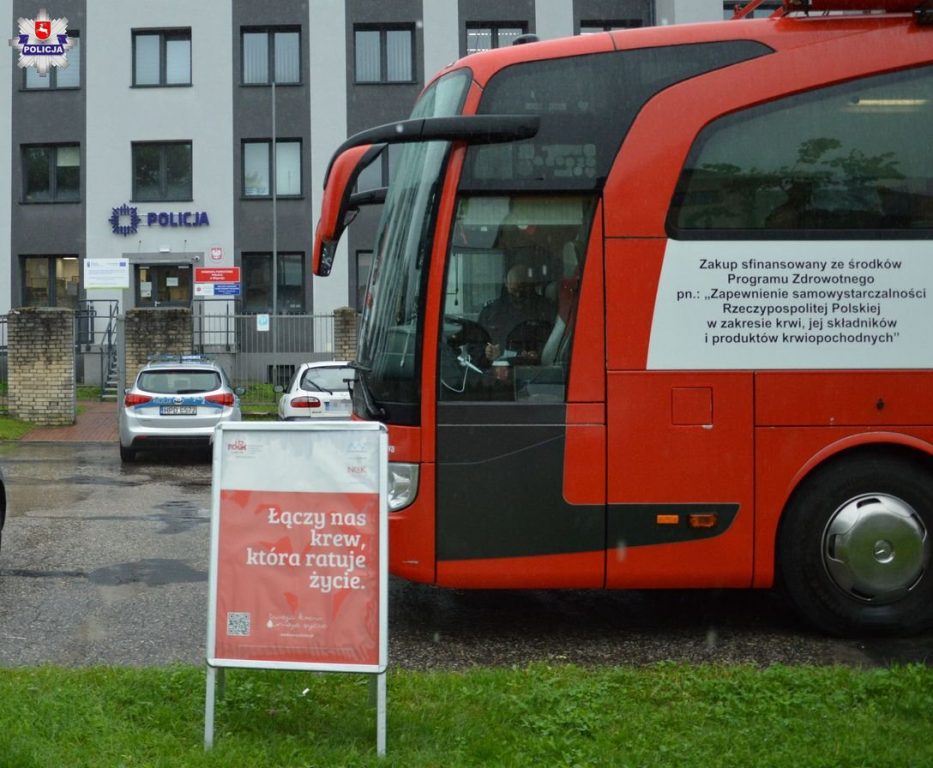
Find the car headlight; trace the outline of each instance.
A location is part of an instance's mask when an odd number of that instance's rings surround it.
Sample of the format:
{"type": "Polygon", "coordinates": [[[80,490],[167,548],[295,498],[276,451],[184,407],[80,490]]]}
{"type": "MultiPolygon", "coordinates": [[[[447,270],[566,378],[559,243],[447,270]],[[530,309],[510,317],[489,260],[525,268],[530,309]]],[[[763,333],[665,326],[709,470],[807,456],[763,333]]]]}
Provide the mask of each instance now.
{"type": "Polygon", "coordinates": [[[388,506],[389,512],[399,511],[411,504],[417,496],[419,476],[419,464],[389,462],[388,467],[388,506]]]}

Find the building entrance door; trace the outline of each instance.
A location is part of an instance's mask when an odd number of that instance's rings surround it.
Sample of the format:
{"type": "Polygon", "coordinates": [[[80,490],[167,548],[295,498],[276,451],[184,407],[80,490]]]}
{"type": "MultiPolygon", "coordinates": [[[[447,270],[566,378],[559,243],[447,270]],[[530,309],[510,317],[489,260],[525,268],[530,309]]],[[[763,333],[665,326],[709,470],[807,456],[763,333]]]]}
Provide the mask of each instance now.
{"type": "Polygon", "coordinates": [[[135,306],[141,308],[150,307],[187,307],[191,305],[193,272],[191,265],[183,264],[171,265],[137,265],[135,272],[135,306]]]}

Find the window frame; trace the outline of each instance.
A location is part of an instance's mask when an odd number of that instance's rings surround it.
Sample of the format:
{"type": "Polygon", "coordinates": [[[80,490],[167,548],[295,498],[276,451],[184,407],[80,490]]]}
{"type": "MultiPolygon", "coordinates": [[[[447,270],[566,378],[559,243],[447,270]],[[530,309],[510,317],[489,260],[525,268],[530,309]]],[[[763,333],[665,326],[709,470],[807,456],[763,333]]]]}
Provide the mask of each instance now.
{"type": "Polygon", "coordinates": [[[366,23],[353,25],[354,85],[410,85],[418,82],[416,49],[417,43],[414,24],[397,23],[375,24],[366,23]],[[388,54],[387,35],[391,32],[404,31],[409,33],[410,45],[410,79],[389,79],[388,68],[388,54]],[[360,80],[359,75],[359,64],[357,56],[359,48],[358,37],[359,32],[379,32],[379,78],[372,80],[360,80]]]}
{"type": "Polygon", "coordinates": [[[77,41],[77,51],[73,45],[67,52],[68,66],[65,70],[71,70],[77,61],[78,75],[78,83],[74,85],[58,85],[58,78],[60,67],[51,67],[46,80],[48,84],[44,86],[29,86],[29,79],[33,74],[39,78],[39,83],[43,80],[34,67],[26,67],[22,69],[22,77],[20,90],[28,92],[42,92],[68,90],[77,90],[82,87],[81,78],[81,58],[80,31],[68,30],[67,37],[71,40],[77,41]]]}
{"type": "MultiPolygon", "coordinates": [[[[766,0],[746,18],[767,18],[775,11],[781,8],[782,4],[779,0],[766,0]]],[[[725,21],[733,18],[736,7],[740,8],[748,4],[748,0],[724,0],[723,5],[723,16],[725,21]]]]}
{"type": "MultiPolygon", "coordinates": [[[[240,303],[241,313],[249,315],[271,313],[272,309],[272,272],[271,267],[273,255],[271,251],[243,251],[240,260],[243,279],[242,286],[243,293],[240,303]],[[248,306],[251,296],[251,289],[255,290],[252,283],[252,274],[256,268],[255,263],[258,259],[262,261],[263,276],[268,275],[267,294],[268,303],[251,308],[248,306]]],[[[307,298],[305,288],[308,262],[306,253],[287,249],[275,251],[278,262],[276,273],[278,285],[277,307],[278,315],[306,315],[307,298]],[[300,296],[300,311],[282,310],[282,288],[291,286],[297,288],[296,295],[300,296]],[[283,276],[287,273],[283,267],[283,259],[293,258],[300,268],[299,281],[294,284],[283,283],[283,276]]]]}
{"type": "Polygon", "coordinates": [[[77,308],[81,301],[81,272],[80,259],[77,254],[20,254],[19,258],[20,270],[20,300],[22,306],[43,306],[77,308]],[[45,287],[48,303],[44,304],[33,304],[27,303],[27,265],[30,261],[37,263],[44,262],[46,266],[46,283],[45,287]],[[63,266],[65,261],[76,262],[77,271],[76,290],[74,301],[63,305],[59,300],[59,265],[63,266]]]}
{"type": "Polygon", "coordinates": [[[151,29],[141,28],[132,30],[132,77],[131,88],[162,88],[191,87],[193,83],[193,54],[192,31],[190,27],[180,27],[176,28],[155,28],[151,29]],[[152,37],[157,36],[159,40],[159,58],[158,62],[159,76],[159,83],[139,83],[137,69],[137,39],[142,36],[152,37]],[[171,83],[167,82],[168,64],[168,52],[167,45],[170,40],[187,40],[188,46],[187,72],[188,78],[187,82],[171,83]]]}
{"type": "Polygon", "coordinates": [[[240,195],[243,200],[270,200],[273,196],[273,191],[276,199],[300,199],[304,198],[303,151],[303,142],[301,138],[293,137],[282,137],[275,140],[276,149],[275,164],[270,150],[272,142],[271,138],[257,139],[241,139],[241,176],[240,195]],[[267,178],[269,182],[269,192],[265,194],[251,194],[247,193],[246,152],[248,145],[262,145],[266,146],[267,178]],[[298,185],[299,189],[297,193],[283,193],[278,191],[279,155],[278,151],[281,144],[298,144],[298,185]],[[276,178],[272,179],[274,173],[276,178]]]}
{"type": "Polygon", "coordinates": [[[81,146],[79,142],[58,142],[56,143],[25,143],[20,146],[20,156],[22,179],[21,202],[25,204],[44,204],[81,203],[81,167],[81,146]],[[29,191],[29,170],[26,155],[30,149],[42,149],[48,151],[47,159],[48,173],[47,178],[48,184],[47,189],[48,199],[28,199],[29,191]],[[58,153],[61,148],[76,149],[78,154],[78,184],[73,197],[64,197],[59,191],[59,181],[57,177],[58,161],[58,153]]]}
{"type": "Polygon", "coordinates": [[[273,83],[277,86],[301,86],[304,78],[302,54],[302,28],[298,25],[276,25],[274,26],[245,26],[240,28],[240,68],[239,85],[246,87],[270,87],[273,83]],[[277,34],[298,34],[298,75],[297,80],[287,80],[281,81],[276,78],[276,38],[277,34]],[[266,49],[265,80],[261,82],[257,81],[246,82],[246,36],[250,34],[265,34],[267,43],[266,49]]]}
{"type": "Polygon", "coordinates": [[[184,202],[193,200],[193,142],[189,140],[174,140],[172,141],[149,141],[131,142],[132,192],[132,201],[145,203],[166,202],[184,202]],[[160,153],[159,186],[160,196],[156,198],[139,198],[139,187],[137,173],[137,150],[145,147],[153,147],[158,148],[160,153]],[[167,166],[166,150],[172,146],[187,146],[189,150],[188,187],[188,195],[175,197],[168,195],[167,166]]]}
{"type": "Polygon", "coordinates": [[[644,26],[643,20],[638,18],[632,18],[628,19],[581,19],[577,25],[576,35],[597,34],[604,32],[618,31],[626,29],[639,28],[644,26]]]}
{"type": "Polygon", "coordinates": [[[503,30],[510,29],[517,29],[521,30],[518,36],[528,34],[529,23],[520,21],[496,21],[492,22],[480,21],[469,21],[464,24],[464,55],[470,55],[485,49],[481,49],[471,50],[469,45],[470,31],[487,30],[490,32],[491,46],[490,50],[497,49],[501,47],[509,47],[500,45],[499,39],[499,35],[503,30]]]}

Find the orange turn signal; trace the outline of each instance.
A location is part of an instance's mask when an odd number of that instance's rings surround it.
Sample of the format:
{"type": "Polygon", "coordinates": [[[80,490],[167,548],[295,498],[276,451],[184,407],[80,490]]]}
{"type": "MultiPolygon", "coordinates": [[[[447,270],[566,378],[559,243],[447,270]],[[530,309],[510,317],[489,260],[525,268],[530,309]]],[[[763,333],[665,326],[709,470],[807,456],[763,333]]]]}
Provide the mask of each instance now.
{"type": "Polygon", "coordinates": [[[655,516],[657,525],[676,525],[680,523],[680,515],[674,514],[659,514],[655,516]]]}
{"type": "Polygon", "coordinates": [[[718,521],[718,515],[713,513],[714,514],[690,514],[688,517],[688,525],[692,528],[712,528],[716,526],[718,521]]]}

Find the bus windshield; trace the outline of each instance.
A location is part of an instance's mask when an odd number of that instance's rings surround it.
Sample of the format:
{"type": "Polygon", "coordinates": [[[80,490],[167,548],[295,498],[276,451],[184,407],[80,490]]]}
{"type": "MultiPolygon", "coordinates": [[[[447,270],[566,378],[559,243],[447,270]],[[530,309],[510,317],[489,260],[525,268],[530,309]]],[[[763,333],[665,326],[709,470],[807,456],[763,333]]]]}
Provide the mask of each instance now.
{"type": "MultiPolygon", "coordinates": [[[[388,419],[396,423],[417,423],[418,401],[422,291],[435,222],[437,198],[450,142],[436,141],[402,145],[394,176],[391,180],[376,237],[373,263],[361,323],[357,360],[363,382],[388,419]]],[[[469,70],[458,70],[445,75],[424,92],[414,108],[411,118],[444,117],[459,114],[471,79],[469,70]]]]}

